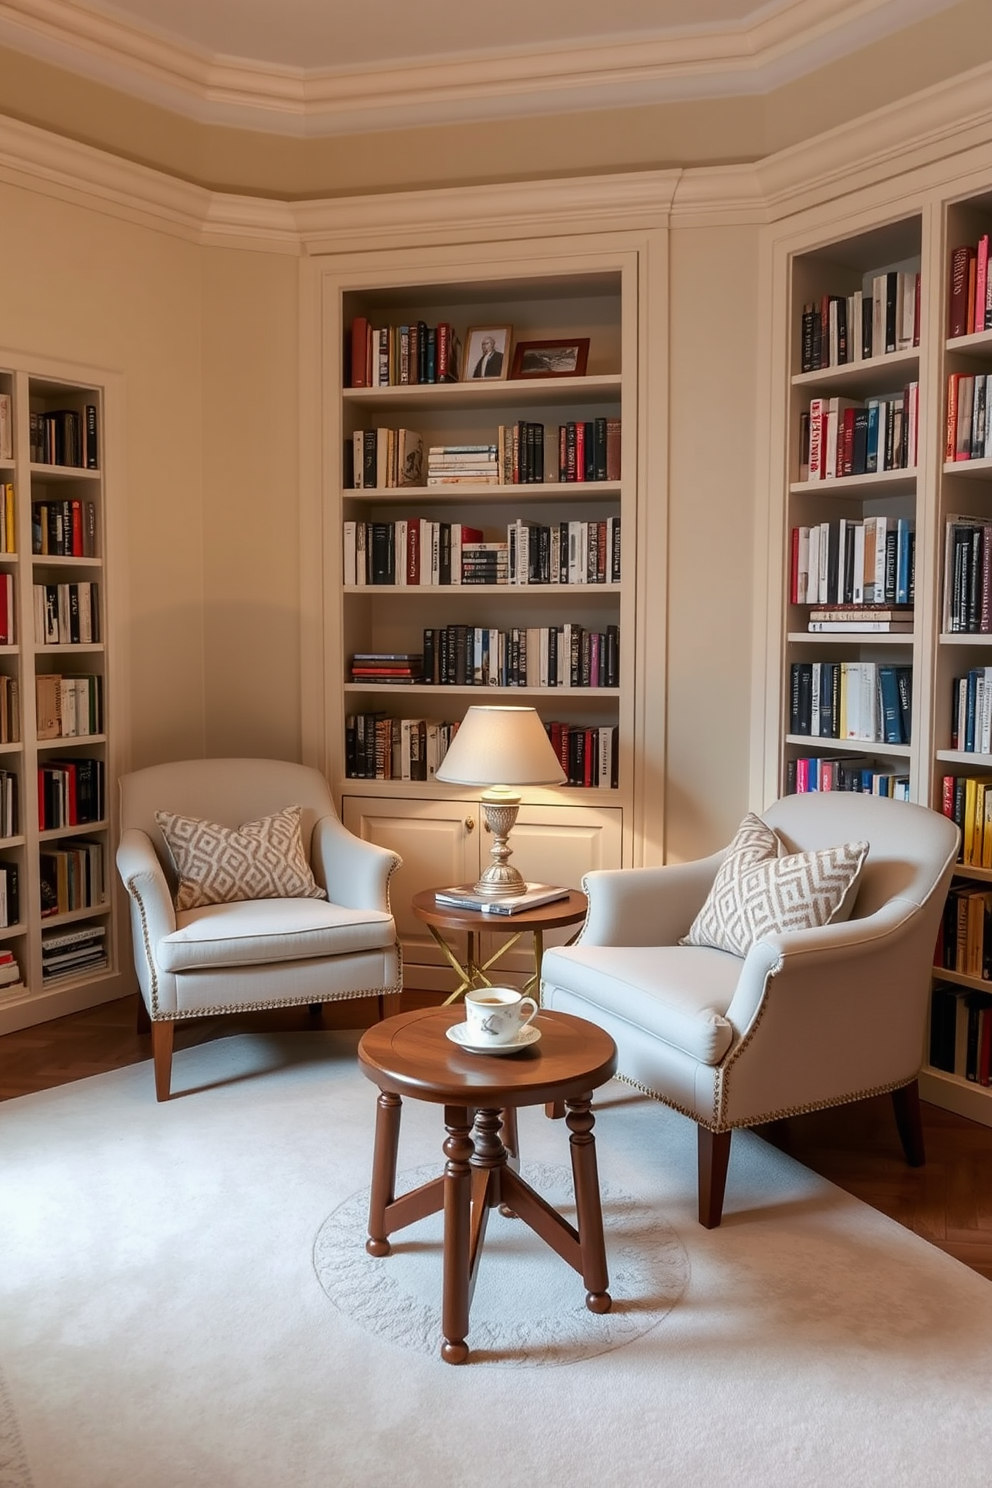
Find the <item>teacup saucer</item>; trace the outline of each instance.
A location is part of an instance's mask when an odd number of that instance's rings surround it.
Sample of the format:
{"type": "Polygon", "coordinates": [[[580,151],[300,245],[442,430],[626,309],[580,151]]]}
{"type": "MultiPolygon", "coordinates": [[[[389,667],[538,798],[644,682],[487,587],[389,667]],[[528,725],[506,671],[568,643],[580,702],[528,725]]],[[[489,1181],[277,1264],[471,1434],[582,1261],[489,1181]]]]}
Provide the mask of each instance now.
{"type": "Polygon", "coordinates": [[[517,1052],[536,1043],[541,1037],[541,1030],[532,1024],[526,1025],[512,1042],[500,1044],[487,1043],[482,1045],[471,1041],[467,1022],[454,1025],[446,1029],[446,1036],[453,1042],[469,1052],[499,1056],[517,1052]]]}

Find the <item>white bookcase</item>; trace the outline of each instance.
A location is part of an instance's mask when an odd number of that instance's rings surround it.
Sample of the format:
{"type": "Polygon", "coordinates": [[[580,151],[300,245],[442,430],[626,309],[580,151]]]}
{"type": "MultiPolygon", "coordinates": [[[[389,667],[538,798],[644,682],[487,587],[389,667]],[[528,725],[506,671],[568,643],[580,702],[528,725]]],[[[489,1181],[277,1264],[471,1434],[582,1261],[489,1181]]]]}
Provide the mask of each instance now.
{"type": "Polygon", "coordinates": [[[345,738],[350,718],[363,713],[455,723],[475,701],[533,705],[545,720],[585,730],[616,730],[616,784],[527,790],[513,838],[514,861],[528,877],[578,886],[586,869],[629,863],[633,792],[635,575],[637,503],[637,253],[571,252],[567,272],[549,272],[549,255],[520,249],[488,258],[484,249],[470,254],[391,254],[351,269],[322,264],[318,272],[321,331],[324,522],[323,585],[323,764],[351,829],[398,850],[405,862],[392,885],[409,985],[445,987],[437,950],[405,910],[420,889],[473,878],[488,855],[477,794],[426,780],[350,775],[345,738]],[[502,584],[345,583],[344,523],[399,523],[411,518],[474,527],[489,541],[506,541],[508,524],[519,519],[543,525],[621,519],[621,574],[618,582],[502,584]],[[567,625],[595,633],[619,630],[619,672],[614,686],[357,683],[349,678],[356,652],[422,653],[425,631],[460,626],[502,631],[567,625]],[[471,328],[510,326],[507,359],[518,343],[589,339],[584,374],[357,387],[350,385],[350,331],[359,316],[376,327],[450,323],[465,346],[471,328]],[[544,425],[546,478],[538,483],[428,485],[426,471],[429,446],[497,443],[497,429],[520,421],[544,425]],[[423,485],[356,490],[351,458],[356,429],[411,429],[423,439],[425,476],[423,485]],[[559,426],[598,419],[620,420],[621,468],[615,480],[560,481],[554,452],[559,426]]]}
{"type": "Polygon", "coordinates": [[[0,929],[0,950],[12,951],[23,985],[0,987],[0,1032],[12,1031],[123,994],[115,870],[116,766],[112,747],[113,687],[107,582],[108,520],[107,427],[116,392],[113,381],[74,367],[28,362],[0,351],[0,391],[9,400],[11,442],[0,458],[6,516],[13,517],[0,556],[0,572],[12,602],[7,643],[0,645],[0,669],[17,695],[16,735],[0,743],[0,769],[11,775],[14,816],[0,840],[0,864],[17,874],[17,910],[0,929]],[[74,959],[84,936],[103,947],[103,962],[74,959]],[[75,687],[58,688],[53,678],[80,679],[75,687]],[[60,695],[57,716],[51,705],[52,694],[60,695]]]}

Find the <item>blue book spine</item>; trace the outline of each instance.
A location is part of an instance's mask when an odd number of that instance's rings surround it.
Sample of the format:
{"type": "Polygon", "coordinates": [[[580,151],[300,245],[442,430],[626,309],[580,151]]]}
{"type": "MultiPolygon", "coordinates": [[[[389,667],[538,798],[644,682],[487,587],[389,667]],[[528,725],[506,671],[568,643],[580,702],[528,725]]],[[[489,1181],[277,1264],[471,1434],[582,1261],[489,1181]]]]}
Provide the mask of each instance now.
{"type": "Polygon", "coordinates": [[[869,400],[867,407],[868,418],[866,440],[866,472],[878,472],[878,452],[880,417],[880,413],[878,400],[869,400]]]}

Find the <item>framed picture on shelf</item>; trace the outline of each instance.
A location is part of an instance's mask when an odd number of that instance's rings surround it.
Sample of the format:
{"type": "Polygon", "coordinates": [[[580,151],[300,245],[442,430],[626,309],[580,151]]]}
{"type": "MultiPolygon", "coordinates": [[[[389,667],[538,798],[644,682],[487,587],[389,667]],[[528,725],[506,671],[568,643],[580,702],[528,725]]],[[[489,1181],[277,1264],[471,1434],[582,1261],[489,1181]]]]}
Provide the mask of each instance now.
{"type": "Polygon", "coordinates": [[[536,341],[520,341],[515,344],[511,373],[512,379],[572,376],[584,376],[586,371],[589,347],[589,337],[574,337],[569,339],[536,341]]]}
{"type": "Polygon", "coordinates": [[[512,326],[471,327],[466,334],[462,372],[462,380],[496,379],[504,380],[508,377],[510,343],[512,332],[512,326]]]}

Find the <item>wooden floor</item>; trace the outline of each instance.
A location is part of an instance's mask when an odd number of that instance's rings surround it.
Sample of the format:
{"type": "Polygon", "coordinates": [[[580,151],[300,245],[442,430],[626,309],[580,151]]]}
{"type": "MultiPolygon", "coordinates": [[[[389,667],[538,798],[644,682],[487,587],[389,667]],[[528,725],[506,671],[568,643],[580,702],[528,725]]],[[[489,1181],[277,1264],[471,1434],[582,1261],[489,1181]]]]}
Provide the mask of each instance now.
{"type": "MultiPolygon", "coordinates": [[[[924,1103],[922,1107],[927,1150],[927,1166],[914,1170],[905,1166],[888,1096],[788,1120],[763,1134],[804,1164],[992,1280],[992,1129],[924,1103]]],[[[0,1101],[139,1062],[148,1061],[148,1097],[154,1099],[149,1039],[135,1033],[136,998],[127,998],[0,1038],[0,1101]]],[[[376,1005],[372,1000],[327,1008],[315,1019],[305,1009],[208,1019],[178,1026],[176,1037],[177,1051],[221,1035],[257,1030],[353,1027],[373,1022],[376,1005]]],[[[437,1002],[435,995],[404,992],[404,1009],[437,1002]]]]}

